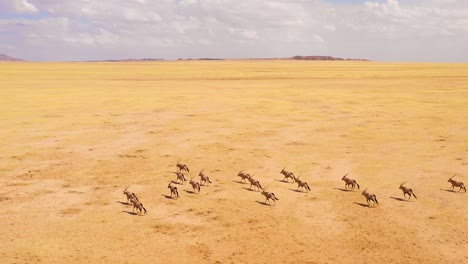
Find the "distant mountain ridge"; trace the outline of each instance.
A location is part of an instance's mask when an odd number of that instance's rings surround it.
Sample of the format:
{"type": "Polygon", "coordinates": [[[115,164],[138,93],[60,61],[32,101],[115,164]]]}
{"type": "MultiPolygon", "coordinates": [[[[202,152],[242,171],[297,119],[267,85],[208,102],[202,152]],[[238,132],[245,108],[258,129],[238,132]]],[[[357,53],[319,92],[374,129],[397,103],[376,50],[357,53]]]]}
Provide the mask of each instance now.
{"type": "MultiPolygon", "coordinates": [[[[317,56],[319,55],[311,56],[300,56],[298,55],[293,57],[279,58],[242,58],[238,59],[228,58],[198,58],[194,59],[190,58],[179,58],[178,60],[184,61],[185,60],[214,60],[212,61],[219,60],[303,60],[326,61],[369,61],[366,59],[357,59],[341,58],[329,56],[317,56]]],[[[138,62],[159,61],[165,61],[165,59],[157,58],[147,58],[139,59],[132,58],[128,59],[120,59],[98,60],[91,60],[85,62],[138,62]]],[[[0,54],[0,61],[7,61],[11,62],[16,61],[24,61],[23,59],[15,58],[4,54],[0,54]]]]}
{"type": "Polygon", "coordinates": [[[24,61],[24,60],[12,57],[9,56],[4,54],[0,54],[0,61],[24,61]]]}

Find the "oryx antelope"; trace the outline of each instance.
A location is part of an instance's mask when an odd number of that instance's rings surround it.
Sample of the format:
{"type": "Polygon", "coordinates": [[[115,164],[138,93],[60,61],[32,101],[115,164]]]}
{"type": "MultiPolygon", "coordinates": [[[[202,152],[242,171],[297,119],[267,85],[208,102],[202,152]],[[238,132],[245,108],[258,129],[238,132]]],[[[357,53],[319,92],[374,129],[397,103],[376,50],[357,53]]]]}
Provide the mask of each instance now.
{"type": "Polygon", "coordinates": [[[177,178],[176,177],[176,182],[180,180],[183,185],[184,181],[187,181],[185,177],[184,173],[180,172],[174,172],[172,173],[176,174],[177,178]]]}
{"type": "Polygon", "coordinates": [[[133,198],[137,200],[138,202],[138,199],[136,195],[134,194],[136,193],[130,192],[128,190],[129,186],[127,186],[123,192],[126,195],[127,199],[127,204],[130,204],[130,200],[133,198]]]}
{"type": "Polygon", "coordinates": [[[403,191],[405,199],[407,194],[409,195],[408,199],[410,199],[412,195],[413,196],[417,199],[417,197],[414,193],[412,189],[404,186],[402,185],[406,184],[406,181],[402,183],[399,188],[400,189],[403,191]]]}
{"type": "Polygon", "coordinates": [[[144,207],[142,203],[134,197],[132,197],[131,200],[130,200],[133,205],[133,212],[134,212],[136,207],[137,211],[138,214],[138,210],[139,211],[141,215],[144,209],[144,213],[148,212],[147,211],[144,207]]]}
{"type": "Polygon", "coordinates": [[[171,197],[173,197],[173,195],[176,195],[174,196],[179,197],[178,191],[176,186],[172,186],[172,184],[171,182],[168,186],[169,190],[170,188],[171,193],[171,197]]]}
{"type": "Polygon", "coordinates": [[[364,195],[366,199],[368,204],[369,204],[371,200],[372,202],[373,200],[374,204],[379,204],[378,202],[375,194],[372,194],[367,192],[367,187],[362,193],[363,197],[364,195]]]}
{"type": "Polygon", "coordinates": [[[466,189],[463,182],[458,181],[451,179],[457,175],[453,175],[450,179],[449,177],[448,183],[449,181],[452,184],[451,189],[452,190],[454,190],[454,187],[459,187],[459,192],[460,192],[462,188],[466,193],[466,189]]]}
{"type": "Polygon", "coordinates": [[[291,172],[285,171],[285,168],[283,168],[280,173],[284,175],[283,181],[285,181],[285,178],[288,183],[290,181],[287,179],[291,178],[293,181],[294,182],[295,177],[293,173],[291,172]]]}
{"type": "Polygon", "coordinates": [[[194,182],[192,177],[189,182],[194,190],[198,192],[200,192],[200,183],[199,183],[195,181],[194,182]]]}
{"type": "Polygon", "coordinates": [[[260,189],[263,189],[259,181],[254,179],[253,176],[251,176],[247,179],[250,181],[251,185],[250,185],[249,189],[252,189],[252,185],[253,186],[257,187],[257,191],[260,191],[260,189]]]}
{"type": "Polygon", "coordinates": [[[245,180],[250,178],[250,175],[249,174],[242,171],[241,170],[238,174],[239,177],[241,177],[241,182],[245,181],[245,180]]]}
{"type": "Polygon", "coordinates": [[[275,194],[271,192],[267,192],[268,187],[264,189],[263,188],[261,194],[266,197],[265,203],[269,203],[268,202],[270,199],[274,201],[275,204],[277,199],[278,200],[279,200],[275,195],[275,194]]]}
{"type": "Polygon", "coordinates": [[[187,173],[189,172],[189,168],[186,166],[188,165],[182,164],[178,161],[176,165],[177,168],[179,172],[186,171],[187,173]]]}
{"type": "Polygon", "coordinates": [[[208,183],[212,183],[209,178],[208,176],[203,173],[204,171],[204,169],[202,169],[199,174],[200,178],[201,178],[200,183],[200,185],[204,185],[208,183]]]}
{"type": "Polygon", "coordinates": [[[300,178],[300,176],[298,177],[294,177],[294,179],[298,185],[297,191],[298,190],[300,189],[298,188],[304,188],[309,191],[311,190],[308,184],[306,183],[308,182],[302,181],[298,178],[300,178]]]}
{"type": "Polygon", "coordinates": [[[348,186],[351,186],[351,190],[355,190],[354,189],[356,185],[359,191],[360,186],[359,185],[356,181],[356,180],[348,178],[347,177],[348,173],[342,177],[342,179],[345,183],[345,188],[348,188],[348,186]]]}

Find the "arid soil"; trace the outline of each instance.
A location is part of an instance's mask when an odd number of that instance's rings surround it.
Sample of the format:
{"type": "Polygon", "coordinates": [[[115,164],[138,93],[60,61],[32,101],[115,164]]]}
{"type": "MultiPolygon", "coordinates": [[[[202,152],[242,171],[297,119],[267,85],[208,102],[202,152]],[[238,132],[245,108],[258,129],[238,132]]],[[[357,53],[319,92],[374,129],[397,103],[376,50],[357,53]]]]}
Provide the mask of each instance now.
{"type": "Polygon", "coordinates": [[[359,62],[258,61],[193,61],[185,62],[110,63],[0,63],[0,263],[468,263],[468,193],[451,191],[447,180],[452,176],[468,185],[468,64],[409,64],[359,62]],[[178,161],[188,165],[190,172],[187,177],[199,180],[198,173],[202,168],[213,182],[194,194],[189,184],[176,184],[181,198],[171,199],[168,184],[176,179],[173,172],[178,161]],[[249,172],[280,199],[275,203],[266,204],[264,197],[236,176],[241,169],[249,172]],[[128,184],[148,211],[145,215],[134,214],[122,191],[128,184]],[[310,185],[311,192],[297,191],[297,184],[283,182],[280,172],[284,166],[310,185]],[[360,190],[347,191],[341,178],[346,172],[360,184],[360,190]],[[419,199],[406,200],[398,187],[405,180],[419,199]],[[361,193],[366,188],[377,195],[379,205],[368,205],[361,193]]]}

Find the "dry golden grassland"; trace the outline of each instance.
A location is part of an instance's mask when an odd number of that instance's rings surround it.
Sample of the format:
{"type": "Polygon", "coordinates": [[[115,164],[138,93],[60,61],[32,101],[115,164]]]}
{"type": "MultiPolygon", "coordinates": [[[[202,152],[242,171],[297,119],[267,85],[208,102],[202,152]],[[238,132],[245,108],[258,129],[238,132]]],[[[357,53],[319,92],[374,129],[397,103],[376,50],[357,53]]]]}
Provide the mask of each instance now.
{"type": "Polygon", "coordinates": [[[115,63],[0,63],[0,263],[374,263],[468,263],[468,193],[448,192],[450,175],[468,185],[468,64],[408,64],[359,62],[256,61],[193,61],[187,62],[115,63]],[[177,185],[181,198],[170,200],[167,184],[176,178],[171,172],[179,160],[190,167],[188,178],[195,177],[202,168],[213,182],[194,195],[189,184],[177,185]],[[265,205],[263,196],[240,182],[237,174],[241,169],[249,172],[280,199],[275,205],[265,205]],[[122,192],[129,184],[149,212],[144,216],[134,215],[122,192]],[[309,183],[311,192],[296,192],[297,184],[281,182],[283,166],[309,183]],[[345,191],[341,177],[348,172],[362,186],[360,191],[345,191]],[[419,198],[405,201],[399,186],[405,180],[419,198]],[[369,207],[360,192],[365,188],[376,194],[380,204],[369,207]]]}

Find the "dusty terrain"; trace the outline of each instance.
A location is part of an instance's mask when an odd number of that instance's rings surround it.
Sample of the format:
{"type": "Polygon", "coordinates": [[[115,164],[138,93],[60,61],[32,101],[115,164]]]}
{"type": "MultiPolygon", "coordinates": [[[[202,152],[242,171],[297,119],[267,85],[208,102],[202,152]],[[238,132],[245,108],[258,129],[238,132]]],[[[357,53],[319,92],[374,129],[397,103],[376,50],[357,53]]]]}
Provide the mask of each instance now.
{"type": "Polygon", "coordinates": [[[468,193],[448,192],[450,175],[468,185],[468,64],[401,64],[366,62],[230,61],[186,62],[116,63],[0,63],[0,263],[380,263],[468,263],[468,193]],[[190,168],[189,179],[204,168],[213,183],[202,187],[200,194],[194,194],[189,184],[179,185],[180,199],[170,199],[167,184],[176,178],[171,172],[179,160],[190,168]],[[280,199],[273,205],[264,204],[264,196],[238,181],[237,174],[241,169],[249,172],[280,199]],[[136,193],[148,211],[144,216],[134,215],[122,192],[126,185],[136,193]],[[310,184],[311,192],[296,192],[297,184],[282,182],[280,171],[284,166],[310,184]],[[361,191],[345,191],[341,177],[348,172],[361,185],[361,191]],[[360,192],[365,188],[376,194],[381,204],[369,207],[360,192]],[[406,201],[398,187],[404,180],[419,198],[406,201]]]}

